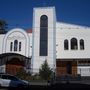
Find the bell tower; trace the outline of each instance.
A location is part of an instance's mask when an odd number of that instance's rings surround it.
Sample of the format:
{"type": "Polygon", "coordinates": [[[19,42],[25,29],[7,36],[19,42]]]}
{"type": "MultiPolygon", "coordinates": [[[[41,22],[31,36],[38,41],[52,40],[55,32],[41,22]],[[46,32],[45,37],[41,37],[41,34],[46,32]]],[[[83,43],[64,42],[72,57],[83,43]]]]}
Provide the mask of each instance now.
{"type": "Polygon", "coordinates": [[[34,8],[33,11],[33,40],[32,47],[33,45],[32,50],[32,63],[31,61],[32,65],[33,73],[37,73],[39,70],[39,69],[45,60],[47,60],[48,63],[51,68],[55,69],[56,63],[56,20],[55,7],[43,7],[39,8],[34,8]]]}

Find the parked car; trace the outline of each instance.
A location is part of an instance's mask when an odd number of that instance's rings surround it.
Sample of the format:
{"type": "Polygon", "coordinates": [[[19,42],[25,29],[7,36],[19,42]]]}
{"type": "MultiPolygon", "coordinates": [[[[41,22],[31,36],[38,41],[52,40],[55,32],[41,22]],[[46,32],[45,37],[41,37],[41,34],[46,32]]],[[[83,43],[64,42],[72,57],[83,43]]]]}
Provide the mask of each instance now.
{"type": "Polygon", "coordinates": [[[15,76],[7,74],[0,74],[0,86],[3,87],[26,87],[30,84],[28,82],[20,79],[15,76]]]}

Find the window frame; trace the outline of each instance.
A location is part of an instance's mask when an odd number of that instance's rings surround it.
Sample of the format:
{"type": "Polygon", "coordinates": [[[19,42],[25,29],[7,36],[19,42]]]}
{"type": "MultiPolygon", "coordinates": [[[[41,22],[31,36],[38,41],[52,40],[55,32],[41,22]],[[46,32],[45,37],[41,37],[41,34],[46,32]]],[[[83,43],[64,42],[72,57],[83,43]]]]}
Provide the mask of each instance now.
{"type": "Polygon", "coordinates": [[[18,51],[18,40],[14,40],[14,51],[18,51]]]}
{"type": "Polygon", "coordinates": [[[71,44],[71,50],[78,50],[78,42],[77,38],[71,38],[71,42],[70,40],[71,44]]]}
{"type": "Polygon", "coordinates": [[[69,50],[69,42],[66,38],[64,41],[64,50],[69,50]]]}
{"type": "Polygon", "coordinates": [[[40,18],[40,47],[39,51],[40,49],[39,54],[41,56],[48,56],[48,16],[46,15],[42,15],[40,18]],[[42,44],[45,43],[45,45],[42,44]]]}
{"type": "Polygon", "coordinates": [[[84,50],[85,49],[84,40],[82,39],[80,39],[80,50],[84,50]]]}

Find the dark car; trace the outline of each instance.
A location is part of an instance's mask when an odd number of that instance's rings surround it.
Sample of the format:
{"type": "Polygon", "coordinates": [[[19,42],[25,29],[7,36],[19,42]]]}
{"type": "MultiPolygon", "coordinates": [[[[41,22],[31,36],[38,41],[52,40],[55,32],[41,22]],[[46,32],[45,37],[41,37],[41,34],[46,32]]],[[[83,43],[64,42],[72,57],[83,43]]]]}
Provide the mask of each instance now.
{"type": "Polygon", "coordinates": [[[23,80],[20,79],[15,76],[7,74],[0,74],[0,86],[3,87],[27,87],[29,84],[27,81],[23,80]]]}

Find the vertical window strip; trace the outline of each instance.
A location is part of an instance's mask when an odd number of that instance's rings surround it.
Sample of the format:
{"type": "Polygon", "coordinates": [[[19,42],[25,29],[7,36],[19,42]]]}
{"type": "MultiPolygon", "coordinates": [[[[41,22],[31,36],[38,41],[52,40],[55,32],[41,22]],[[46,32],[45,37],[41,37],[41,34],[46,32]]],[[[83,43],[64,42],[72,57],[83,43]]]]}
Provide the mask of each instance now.
{"type": "Polygon", "coordinates": [[[47,56],[48,54],[48,17],[46,15],[42,15],[40,18],[40,54],[39,52],[40,56],[47,56]]]}
{"type": "Polygon", "coordinates": [[[18,40],[15,40],[14,43],[14,51],[17,51],[18,49],[18,40]]]}
{"type": "Polygon", "coordinates": [[[67,44],[69,44],[67,39],[65,40],[64,41],[64,50],[68,50],[69,49],[69,45],[67,44]]]}
{"type": "Polygon", "coordinates": [[[14,50],[13,49],[13,42],[11,42],[10,45],[10,51],[14,50]]]}
{"type": "Polygon", "coordinates": [[[76,38],[72,38],[71,41],[71,50],[77,50],[78,49],[78,45],[77,40],[76,38]]]}
{"type": "Polygon", "coordinates": [[[80,41],[80,50],[84,50],[84,40],[82,38],[80,41]]]}
{"type": "Polygon", "coordinates": [[[19,42],[19,51],[21,51],[21,42],[19,42]]]}

